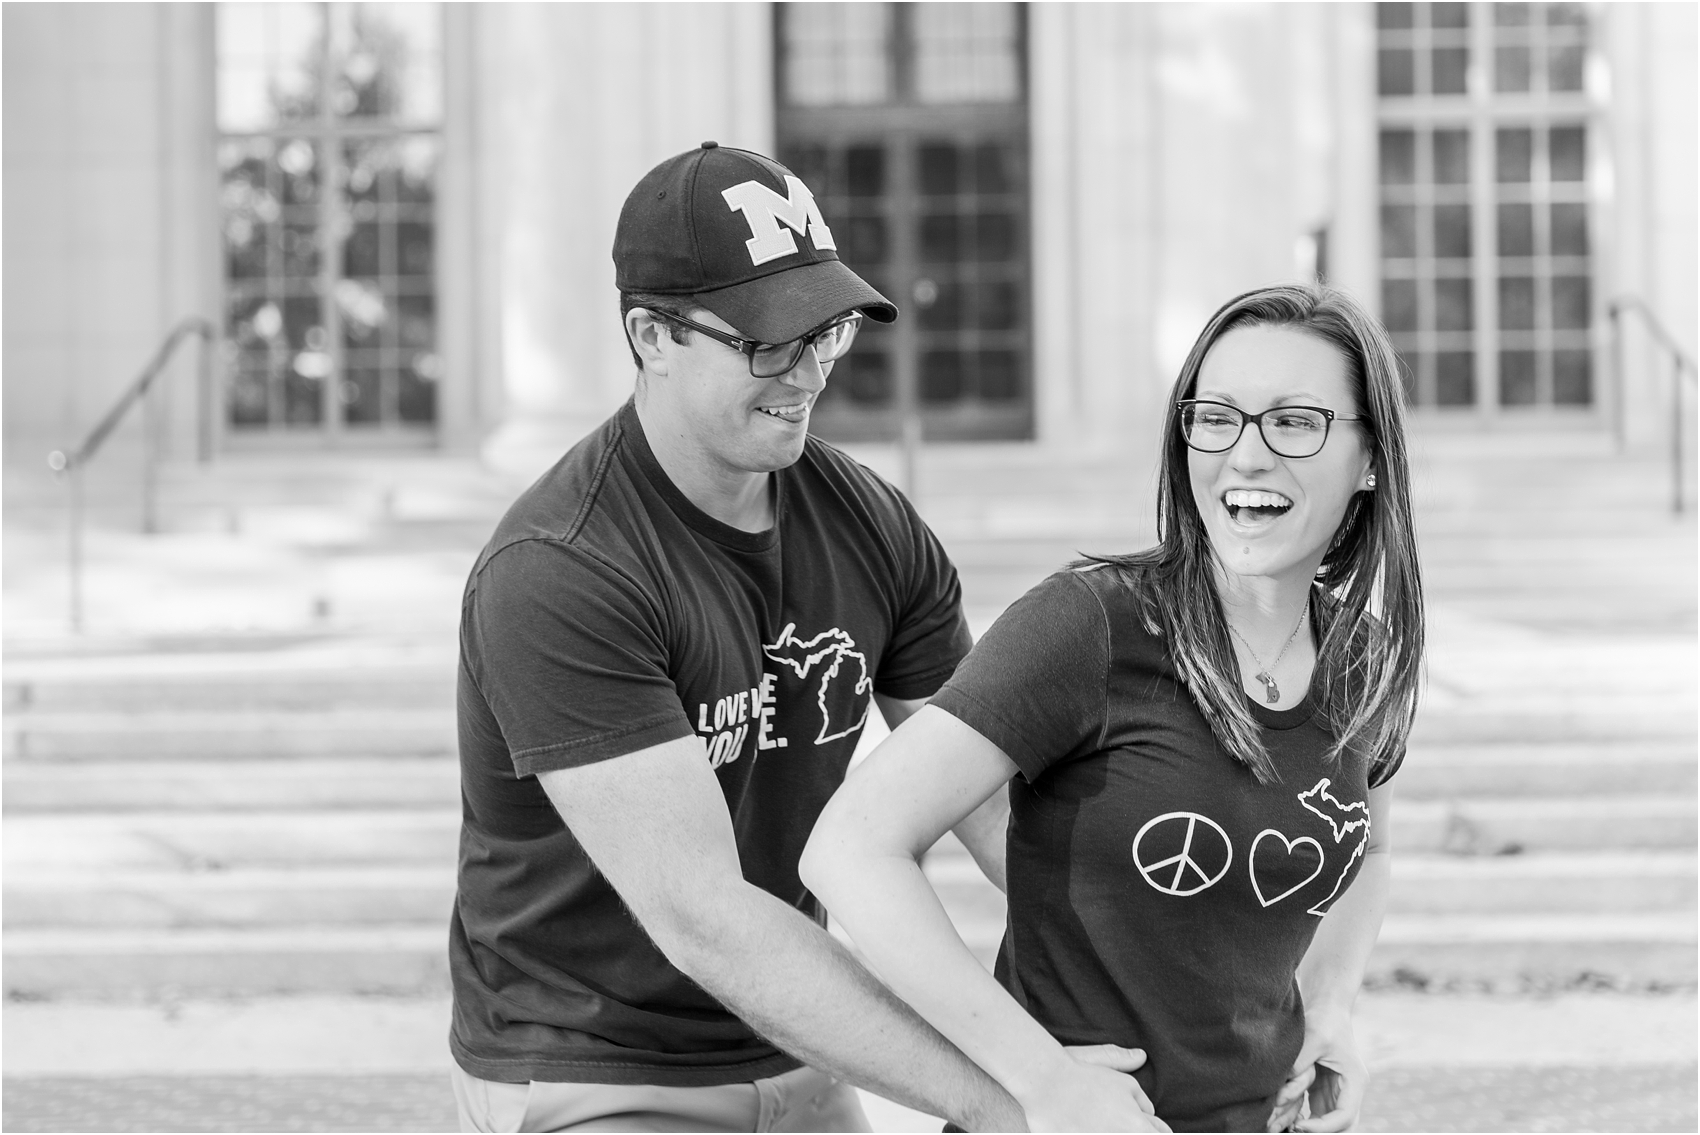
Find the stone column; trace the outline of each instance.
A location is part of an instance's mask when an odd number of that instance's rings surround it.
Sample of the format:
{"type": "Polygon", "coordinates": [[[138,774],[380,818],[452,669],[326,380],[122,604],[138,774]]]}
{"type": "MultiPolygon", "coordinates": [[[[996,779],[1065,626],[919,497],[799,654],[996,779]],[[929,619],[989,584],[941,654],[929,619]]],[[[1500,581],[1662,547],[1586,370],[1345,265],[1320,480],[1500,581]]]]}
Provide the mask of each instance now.
{"type": "Polygon", "coordinates": [[[498,242],[487,286],[498,290],[499,373],[483,375],[482,403],[490,427],[481,451],[491,465],[517,472],[540,471],[616,409],[632,390],[633,368],[619,323],[611,250],[618,212],[632,185],[660,160],[707,139],[769,153],[773,143],[771,10],[767,5],[711,4],[490,5],[477,7],[479,74],[488,87],[478,107],[483,159],[479,180],[480,231],[498,242]]]}

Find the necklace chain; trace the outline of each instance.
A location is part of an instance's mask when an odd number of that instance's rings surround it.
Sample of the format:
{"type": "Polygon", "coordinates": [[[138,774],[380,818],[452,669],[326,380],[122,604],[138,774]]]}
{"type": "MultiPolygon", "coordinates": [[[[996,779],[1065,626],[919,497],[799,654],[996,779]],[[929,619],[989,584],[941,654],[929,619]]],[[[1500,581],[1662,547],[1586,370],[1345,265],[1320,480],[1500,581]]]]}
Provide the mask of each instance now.
{"type": "Polygon", "coordinates": [[[1279,688],[1271,672],[1280,662],[1297,637],[1300,629],[1304,626],[1308,614],[1309,602],[1308,596],[1292,632],[1271,664],[1264,666],[1248,639],[1229,621],[1229,630],[1239,638],[1260,668],[1253,676],[1265,686],[1266,696],[1268,704],[1276,704],[1280,699],[1279,688]]]}

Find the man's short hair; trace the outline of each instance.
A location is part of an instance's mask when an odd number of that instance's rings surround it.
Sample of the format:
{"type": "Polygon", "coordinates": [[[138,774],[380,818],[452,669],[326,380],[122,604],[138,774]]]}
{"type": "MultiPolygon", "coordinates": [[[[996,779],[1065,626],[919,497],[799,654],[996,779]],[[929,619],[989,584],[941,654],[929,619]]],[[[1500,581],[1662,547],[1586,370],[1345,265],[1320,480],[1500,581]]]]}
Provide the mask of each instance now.
{"type": "MultiPolygon", "coordinates": [[[[633,308],[639,307],[649,310],[690,318],[693,312],[701,310],[700,306],[691,301],[693,297],[634,291],[620,293],[620,312],[623,329],[625,315],[633,308]]],[[[667,323],[669,334],[675,343],[683,345],[689,343],[690,329],[671,323],[667,323]]],[[[643,361],[631,342],[628,334],[628,347],[640,373],[643,369],[643,361]]]]}

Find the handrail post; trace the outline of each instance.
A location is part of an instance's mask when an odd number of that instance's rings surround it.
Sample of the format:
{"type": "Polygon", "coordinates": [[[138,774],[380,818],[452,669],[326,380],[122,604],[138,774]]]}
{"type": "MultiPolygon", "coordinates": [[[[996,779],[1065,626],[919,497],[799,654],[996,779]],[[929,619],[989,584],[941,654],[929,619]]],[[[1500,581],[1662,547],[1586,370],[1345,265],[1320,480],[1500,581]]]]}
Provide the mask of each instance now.
{"type": "Polygon", "coordinates": [[[212,355],[215,347],[213,326],[209,323],[202,326],[200,334],[200,344],[197,359],[197,384],[198,422],[197,455],[199,463],[204,465],[211,462],[213,448],[213,430],[212,415],[214,408],[214,400],[212,374],[212,355]]]}
{"type": "Polygon", "coordinates": [[[74,634],[81,634],[83,627],[83,599],[82,590],[83,556],[82,539],[83,495],[82,472],[81,467],[73,467],[67,471],[70,482],[69,539],[70,573],[70,589],[69,600],[71,629],[74,634]]]}
{"type": "Polygon", "coordinates": [[[1612,408],[1613,426],[1617,453],[1621,455],[1627,450],[1627,432],[1625,418],[1626,394],[1624,387],[1627,380],[1624,349],[1622,311],[1620,301],[1614,300],[1608,304],[1608,315],[1611,326],[1611,353],[1613,373],[1612,396],[1612,408]]]}
{"type": "Polygon", "coordinates": [[[1672,351],[1672,446],[1671,450],[1672,472],[1672,509],[1674,515],[1680,516],[1683,511],[1683,448],[1682,385],[1684,368],[1682,356],[1672,351]]]}
{"type": "Polygon", "coordinates": [[[141,532],[149,535],[158,533],[157,486],[158,474],[156,448],[160,417],[157,388],[151,385],[142,396],[141,420],[142,446],[142,507],[141,532]]]}

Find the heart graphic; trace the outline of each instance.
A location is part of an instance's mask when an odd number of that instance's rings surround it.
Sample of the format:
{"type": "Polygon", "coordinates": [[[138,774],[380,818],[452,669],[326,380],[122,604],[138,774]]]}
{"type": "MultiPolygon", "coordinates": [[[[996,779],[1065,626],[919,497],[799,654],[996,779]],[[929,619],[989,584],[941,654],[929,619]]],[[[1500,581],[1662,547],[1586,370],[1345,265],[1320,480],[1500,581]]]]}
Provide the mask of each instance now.
{"type": "Polygon", "coordinates": [[[1323,871],[1324,853],[1318,841],[1306,835],[1290,840],[1277,830],[1265,828],[1254,840],[1248,860],[1248,867],[1254,891],[1265,909],[1298,891],[1315,879],[1323,871]],[[1285,854],[1290,857],[1295,849],[1306,844],[1316,853],[1316,865],[1305,879],[1274,897],[1265,897],[1257,873],[1257,859],[1260,846],[1267,837],[1274,837],[1283,844],[1285,854]]]}

